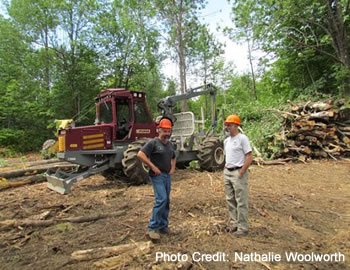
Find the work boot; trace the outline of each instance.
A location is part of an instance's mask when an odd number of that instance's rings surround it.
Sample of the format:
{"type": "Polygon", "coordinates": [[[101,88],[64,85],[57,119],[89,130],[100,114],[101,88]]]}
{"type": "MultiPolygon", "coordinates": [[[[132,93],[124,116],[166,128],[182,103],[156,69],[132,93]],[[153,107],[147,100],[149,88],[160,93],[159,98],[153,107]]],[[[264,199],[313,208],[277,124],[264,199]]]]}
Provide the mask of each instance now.
{"type": "Polygon", "coordinates": [[[148,234],[149,238],[153,241],[159,241],[160,239],[160,234],[158,232],[154,231],[149,231],[148,234]]]}
{"type": "Polygon", "coordinates": [[[233,233],[236,237],[246,236],[248,234],[248,230],[238,230],[233,233]]]}
{"type": "Polygon", "coordinates": [[[162,234],[169,234],[169,229],[167,228],[162,228],[164,229],[160,229],[159,232],[162,234]]]}
{"type": "Polygon", "coordinates": [[[233,233],[237,231],[237,229],[238,229],[236,225],[229,224],[231,225],[227,225],[225,229],[225,231],[229,233],[233,233]]]}

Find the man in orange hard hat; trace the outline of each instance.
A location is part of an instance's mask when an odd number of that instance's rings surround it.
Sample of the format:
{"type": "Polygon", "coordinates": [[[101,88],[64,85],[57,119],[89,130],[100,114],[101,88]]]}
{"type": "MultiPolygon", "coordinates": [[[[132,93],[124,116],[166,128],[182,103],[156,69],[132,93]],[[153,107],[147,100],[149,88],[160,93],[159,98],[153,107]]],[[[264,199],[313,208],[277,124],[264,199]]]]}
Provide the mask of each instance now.
{"type": "Polygon", "coordinates": [[[226,132],[229,132],[229,136],[224,141],[225,164],[224,175],[225,194],[229,212],[229,222],[227,230],[237,236],[247,235],[249,229],[248,222],[248,168],[252,162],[252,149],[249,140],[247,136],[239,132],[238,127],[241,126],[241,121],[238,115],[233,114],[228,116],[224,123],[226,132]]]}
{"type": "Polygon", "coordinates": [[[174,173],[176,165],[176,158],[174,149],[172,144],[169,140],[171,135],[172,127],[172,122],[167,118],[162,118],[157,127],[158,129],[158,137],[153,139],[144,145],[138,153],[137,157],[150,168],[149,174],[153,187],[155,198],[155,202],[153,207],[152,214],[148,227],[148,234],[151,239],[152,240],[156,241],[160,239],[160,233],[168,233],[168,218],[170,206],[171,175],[174,173]]]}

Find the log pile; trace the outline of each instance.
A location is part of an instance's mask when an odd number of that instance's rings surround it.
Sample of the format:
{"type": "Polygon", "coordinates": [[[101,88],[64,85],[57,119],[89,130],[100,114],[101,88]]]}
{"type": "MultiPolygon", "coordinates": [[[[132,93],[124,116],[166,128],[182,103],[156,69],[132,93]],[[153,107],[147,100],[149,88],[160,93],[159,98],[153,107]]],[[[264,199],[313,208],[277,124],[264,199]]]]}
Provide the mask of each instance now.
{"type": "Polygon", "coordinates": [[[15,164],[10,164],[7,169],[4,165],[4,168],[0,168],[0,190],[16,187],[29,184],[34,184],[46,181],[46,177],[42,174],[50,168],[51,169],[71,170],[77,168],[77,165],[66,162],[60,161],[56,159],[51,160],[40,160],[35,162],[15,164]]]}
{"type": "Polygon", "coordinates": [[[274,144],[279,145],[281,150],[275,154],[275,158],[287,158],[296,157],[301,160],[312,159],[324,159],[329,158],[336,159],[345,158],[350,156],[350,107],[348,101],[344,99],[336,102],[331,100],[324,102],[311,103],[310,101],[301,106],[295,105],[290,102],[291,107],[289,112],[280,112],[284,118],[284,123],[279,133],[275,135],[274,144]]]}

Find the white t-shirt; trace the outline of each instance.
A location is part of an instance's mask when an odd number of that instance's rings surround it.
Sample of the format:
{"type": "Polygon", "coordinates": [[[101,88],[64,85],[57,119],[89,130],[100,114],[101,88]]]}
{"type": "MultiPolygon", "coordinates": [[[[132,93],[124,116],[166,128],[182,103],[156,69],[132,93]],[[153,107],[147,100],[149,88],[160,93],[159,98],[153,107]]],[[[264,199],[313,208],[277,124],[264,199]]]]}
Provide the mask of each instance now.
{"type": "Polygon", "coordinates": [[[252,151],[252,150],[248,137],[243,134],[239,133],[235,136],[226,138],[224,141],[224,151],[226,159],[226,167],[228,168],[239,167],[243,166],[245,159],[245,155],[250,152],[252,151]]]}

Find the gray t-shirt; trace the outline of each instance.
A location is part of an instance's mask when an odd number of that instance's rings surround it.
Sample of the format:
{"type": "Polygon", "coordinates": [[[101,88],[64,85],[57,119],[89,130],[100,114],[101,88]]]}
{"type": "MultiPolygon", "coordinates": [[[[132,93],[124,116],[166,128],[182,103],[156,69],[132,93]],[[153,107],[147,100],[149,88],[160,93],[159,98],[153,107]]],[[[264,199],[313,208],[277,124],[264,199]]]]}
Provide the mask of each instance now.
{"type": "MultiPolygon", "coordinates": [[[[168,144],[163,144],[158,138],[154,138],[143,146],[140,150],[145,153],[154,165],[159,168],[160,171],[164,173],[169,173],[171,169],[171,159],[175,159],[175,153],[174,148],[171,142],[166,143],[168,144]]],[[[155,176],[154,172],[150,168],[149,173],[150,176],[155,176]]]]}
{"type": "Polygon", "coordinates": [[[250,152],[252,151],[252,150],[248,137],[243,134],[239,133],[235,136],[226,138],[224,141],[224,150],[226,158],[226,167],[228,168],[239,167],[243,166],[245,159],[245,155],[250,152]]]}

